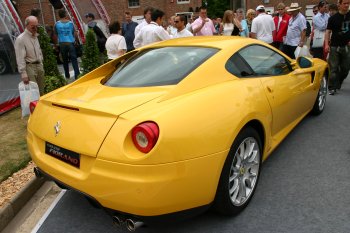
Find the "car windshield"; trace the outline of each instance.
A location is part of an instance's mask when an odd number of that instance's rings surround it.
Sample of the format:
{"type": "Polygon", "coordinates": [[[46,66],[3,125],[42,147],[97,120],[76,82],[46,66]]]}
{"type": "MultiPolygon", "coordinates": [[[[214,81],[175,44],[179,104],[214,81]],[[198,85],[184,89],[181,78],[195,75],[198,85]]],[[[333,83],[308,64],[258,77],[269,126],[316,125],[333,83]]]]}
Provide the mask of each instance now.
{"type": "Polygon", "coordinates": [[[174,85],[178,83],[197,67],[218,51],[218,49],[201,47],[166,47],[162,48],[155,48],[140,52],[131,58],[117,69],[107,81],[104,85],[115,87],[142,87],[153,86],[174,85]]]}

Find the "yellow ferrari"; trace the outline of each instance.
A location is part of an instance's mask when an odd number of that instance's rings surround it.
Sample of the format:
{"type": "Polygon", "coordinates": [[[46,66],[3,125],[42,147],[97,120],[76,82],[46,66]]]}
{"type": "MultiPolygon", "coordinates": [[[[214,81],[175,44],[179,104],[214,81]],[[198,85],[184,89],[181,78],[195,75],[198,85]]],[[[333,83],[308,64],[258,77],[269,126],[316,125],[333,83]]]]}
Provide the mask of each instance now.
{"type": "Polygon", "coordinates": [[[211,207],[220,213],[228,215],[237,214],[245,208],[251,199],[257,186],[261,164],[296,125],[309,113],[320,114],[325,106],[327,91],[328,64],[322,60],[303,57],[293,60],[274,48],[255,39],[223,37],[198,37],[175,39],[158,43],[135,50],[94,70],[75,82],[43,96],[40,101],[31,103],[32,114],[29,119],[27,139],[29,151],[36,166],[36,174],[56,181],[60,186],[81,192],[94,202],[111,212],[118,224],[126,223],[133,230],[139,221],[153,217],[199,210],[211,207]]]}

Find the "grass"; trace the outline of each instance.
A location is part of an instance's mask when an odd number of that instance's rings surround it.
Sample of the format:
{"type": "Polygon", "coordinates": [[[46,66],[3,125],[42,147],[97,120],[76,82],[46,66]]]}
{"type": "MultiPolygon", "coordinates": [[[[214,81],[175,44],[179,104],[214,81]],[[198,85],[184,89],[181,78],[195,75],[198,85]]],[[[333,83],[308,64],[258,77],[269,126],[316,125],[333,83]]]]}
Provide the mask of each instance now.
{"type": "Polygon", "coordinates": [[[31,159],[27,149],[26,139],[26,135],[27,117],[23,119],[21,117],[21,108],[17,108],[0,116],[0,178],[0,182],[5,180],[15,172],[25,167],[31,159]]]}

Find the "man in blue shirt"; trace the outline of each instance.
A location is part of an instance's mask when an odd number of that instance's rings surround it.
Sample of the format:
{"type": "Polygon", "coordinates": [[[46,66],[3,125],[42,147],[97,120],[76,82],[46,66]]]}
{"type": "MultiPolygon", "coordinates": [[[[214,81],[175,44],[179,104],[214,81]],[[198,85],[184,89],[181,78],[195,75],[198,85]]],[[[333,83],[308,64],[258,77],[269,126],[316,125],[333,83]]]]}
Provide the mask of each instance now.
{"type": "Polygon", "coordinates": [[[64,9],[60,9],[58,13],[60,20],[56,22],[54,30],[57,35],[59,44],[60,52],[62,56],[63,61],[63,65],[65,73],[65,77],[68,79],[70,78],[69,69],[69,58],[72,63],[72,67],[73,65],[75,79],[77,79],[80,73],[79,70],[76,52],[74,45],[75,39],[75,29],[73,23],[67,18],[67,14],[65,10],[64,9]]]}
{"type": "Polygon", "coordinates": [[[122,25],[122,35],[125,38],[127,46],[127,52],[134,50],[133,42],[135,37],[135,29],[138,25],[136,22],[132,21],[132,17],[131,13],[127,11],[126,13],[125,11],[125,21],[122,25]]]}
{"type": "Polygon", "coordinates": [[[313,42],[312,49],[314,58],[319,58],[325,60],[323,53],[324,41],[325,32],[327,28],[328,18],[329,20],[329,14],[326,12],[328,8],[328,3],[325,1],[320,1],[318,5],[318,12],[313,18],[313,31],[314,29],[313,42]]]}

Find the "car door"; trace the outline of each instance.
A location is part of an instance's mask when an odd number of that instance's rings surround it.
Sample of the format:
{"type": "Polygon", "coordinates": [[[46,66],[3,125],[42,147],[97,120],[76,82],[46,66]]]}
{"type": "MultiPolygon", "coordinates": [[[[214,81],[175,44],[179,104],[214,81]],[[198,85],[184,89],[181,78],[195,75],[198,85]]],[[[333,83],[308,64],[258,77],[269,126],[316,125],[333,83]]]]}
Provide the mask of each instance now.
{"type": "Polygon", "coordinates": [[[307,105],[305,102],[308,91],[311,87],[311,77],[310,73],[294,72],[289,61],[279,53],[271,49],[261,45],[250,45],[240,50],[237,54],[238,60],[242,60],[241,63],[246,63],[250,68],[244,68],[244,71],[239,71],[242,78],[259,78],[263,87],[271,107],[273,116],[273,120],[271,128],[272,132],[272,135],[276,135],[282,130],[300,117],[307,111],[307,105]]]}

